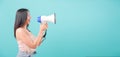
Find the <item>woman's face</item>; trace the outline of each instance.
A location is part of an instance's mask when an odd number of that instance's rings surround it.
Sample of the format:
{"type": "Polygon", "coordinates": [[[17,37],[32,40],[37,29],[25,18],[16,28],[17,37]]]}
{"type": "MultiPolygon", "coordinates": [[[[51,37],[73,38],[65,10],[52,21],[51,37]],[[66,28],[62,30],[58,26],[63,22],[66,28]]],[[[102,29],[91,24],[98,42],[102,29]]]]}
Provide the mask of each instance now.
{"type": "Polygon", "coordinates": [[[30,22],[31,17],[29,12],[28,11],[27,20],[27,24],[31,23],[30,22]]]}

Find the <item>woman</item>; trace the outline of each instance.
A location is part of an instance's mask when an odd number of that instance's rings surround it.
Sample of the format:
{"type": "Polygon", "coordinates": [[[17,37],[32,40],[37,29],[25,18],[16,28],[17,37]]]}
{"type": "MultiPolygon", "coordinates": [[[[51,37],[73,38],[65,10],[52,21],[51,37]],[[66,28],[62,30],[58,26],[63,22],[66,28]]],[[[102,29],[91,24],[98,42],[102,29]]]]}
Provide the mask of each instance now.
{"type": "Polygon", "coordinates": [[[37,47],[38,46],[41,44],[45,29],[46,30],[48,26],[47,24],[41,24],[40,26],[40,30],[37,37],[36,37],[28,30],[28,26],[30,22],[31,17],[28,9],[26,9],[22,8],[22,9],[17,10],[16,14],[16,18],[14,26],[14,35],[16,39],[18,44],[19,50],[17,57],[32,57],[32,56],[36,51],[35,50],[37,47]]]}

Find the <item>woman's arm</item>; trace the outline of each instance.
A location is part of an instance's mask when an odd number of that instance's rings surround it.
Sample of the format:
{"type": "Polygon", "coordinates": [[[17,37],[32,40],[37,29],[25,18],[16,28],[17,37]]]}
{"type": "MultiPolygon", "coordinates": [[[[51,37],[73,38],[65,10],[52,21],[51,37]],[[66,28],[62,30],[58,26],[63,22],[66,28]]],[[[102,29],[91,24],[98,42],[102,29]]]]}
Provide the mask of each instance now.
{"type": "Polygon", "coordinates": [[[43,36],[45,32],[48,27],[47,23],[45,23],[41,25],[42,28],[44,24],[45,25],[45,29],[41,29],[39,33],[38,32],[38,36],[34,39],[37,40],[37,38],[41,37],[40,42],[37,42],[37,46],[38,46],[42,43],[43,39],[43,36]],[[42,38],[40,35],[42,33],[42,38]],[[43,32],[41,32],[41,31],[42,31],[43,32]]]}
{"type": "Polygon", "coordinates": [[[17,40],[20,40],[24,43],[29,47],[34,49],[41,43],[43,35],[43,33],[47,28],[47,24],[43,24],[40,26],[40,30],[38,34],[37,38],[35,38],[35,40],[30,39],[30,35],[23,30],[24,29],[18,28],[16,31],[16,36],[17,40]]]}

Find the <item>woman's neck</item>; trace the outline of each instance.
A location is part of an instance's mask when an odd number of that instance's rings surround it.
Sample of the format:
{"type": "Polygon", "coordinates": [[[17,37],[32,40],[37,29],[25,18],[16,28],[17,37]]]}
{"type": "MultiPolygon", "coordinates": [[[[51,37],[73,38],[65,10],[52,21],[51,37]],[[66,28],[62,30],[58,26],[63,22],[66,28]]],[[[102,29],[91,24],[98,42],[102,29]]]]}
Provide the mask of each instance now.
{"type": "Polygon", "coordinates": [[[26,24],[21,28],[27,29],[27,24],[26,24]]]}
{"type": "Polygon", "coordinates": [[[22,27],[24,31],[29,32],[28,28],[27,30],[27,25],[25,25],[21,27],[21,29],[22,27]]]}

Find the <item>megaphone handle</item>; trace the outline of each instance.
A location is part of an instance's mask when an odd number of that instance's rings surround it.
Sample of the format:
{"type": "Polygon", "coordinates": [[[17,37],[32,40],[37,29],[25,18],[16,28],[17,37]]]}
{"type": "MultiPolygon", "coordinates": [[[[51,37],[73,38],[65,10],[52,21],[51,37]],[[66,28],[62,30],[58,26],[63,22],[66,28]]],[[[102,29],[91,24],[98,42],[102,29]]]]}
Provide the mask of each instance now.
{"type": "Polygon", "coordinates": [[[43,34],[43,37],[42,42],[46,39],[47,31],[46,29],[44,36],[43,34]]]}
{"type": "Polygon", "coordinates": [[[44,36],[43,34],[43,38],[45,38],[47,33],[47,31],[46,29],[44,36]]]}

